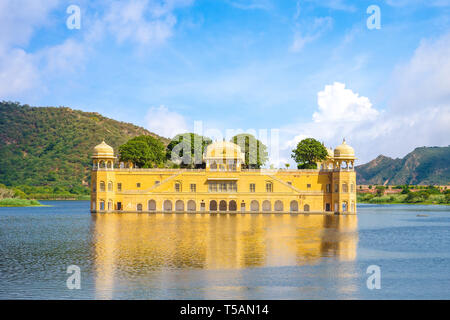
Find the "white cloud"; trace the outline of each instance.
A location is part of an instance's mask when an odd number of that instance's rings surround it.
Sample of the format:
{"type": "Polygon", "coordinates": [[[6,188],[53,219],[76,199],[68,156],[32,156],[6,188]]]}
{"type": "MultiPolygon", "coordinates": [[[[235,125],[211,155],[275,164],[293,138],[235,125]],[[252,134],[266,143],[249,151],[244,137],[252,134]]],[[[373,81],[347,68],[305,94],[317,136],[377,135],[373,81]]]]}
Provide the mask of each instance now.
{"type": "Polygon", "coordinates": [[[370,100],[366,97],[360,96],[349,89],[346,89],[343,83],[336,82],[332,85],[326,85],[323,91],[319,91],[317,100],[319,111],[313,114],[313,121],[317,123],[320,122],[327,122],[331,123],[338,122],[358,122],[375,119],[379,113],[377,110],[373,109],[370,100]]]}
{"type": "Polygon", "coordinates": [[[32,35],[35,28],[48,22],[48,13],[57,6],[59,2],[58,0],[2,0],[0,3],[0,47],[6,48],[17,45],[23,45],[27,44],[32,35]]]}
{"type": "Polygon", "coordinates": [[[356,7],[347,3],[345,0],[306,0],[309,2],[313,2],[315,5],[335,10],[352,12],[356,11],[356,7]]]}
{"type": "Polygon", "coordinates": [[[391,5],[389,6],[400,7],[408,6],[410,7],[416,5],[422,5],[426,6],[439,7],[450,6],[450,0],[386,0],[386,4],[391,5]]]}
{"type": "Polygon", "coordinates": [[[38,72],[34,65],[34,58],[21,49],[4,50],[0,49],[0,97],[7,97],[18,94],[34,86],[38,77],[38,72]]]}
{"type": "Polygon", "coordinates": [[[333,19],[330,17],[317,17],[311,22],[313,23],[308,24],[307,30],[302,32],[296,31],[294,35],[294,39],[290,49],[293,52],[300,52],[304,47],[307,44],[314,41],[320,37],[326,32],[332,28],[333,23],[333,19]]]}
{"type": "Polygon", "coordinates": [[[285,156],[301,140],[307,137],[313,137],[331,146],[336,146],[344,136],[354,148],[362,163],[370,160],[381,154],[393,157],[402,157],[416,147],[425,146],[445,146],[450,144],[450,80],[448,76],[450,72],[450,34],[433,41],[422,41],[409,62],[396,68],[388,82],[389,91],[385,93],[386,107],[382,112],[374,108],[369,98],[362,96],[345,87],[343,83],[336,82],[332,85],[326,85],[324,89],[318,93],[318,110],[314,113],[310,122],[290,124],[282,129],[283,137],[287,143],[283,146],[285,156]]]}
{"type": "Polygon", "coordinates": [[[234,7],[239,9],[246,10],[252,10],[257,9],[264,10],[268,10],[272,8],[272,3],[268,0],[236,0],[234,1],[228,1],[229,4],[234,7]]]}
{"type": "Polygon", "coordinates": [[[163,106],[157,107],[153,107],[148,110],[146,117],[146,126],[148,130],[157,134],[165,137],[172,138],[177,134],[184,133],[188,131],[188,127],[187,122],[183,115],[173,111],[170,111],[167,107],[163,106]]]}
{"type": "Polygon", "coordinates": [[[76,41],[72,39],[66,39],[63,43],[47,48],[42,49],[38,54],[43,61],[44,68],[41,70],[49,74],[62,73],[67,73],[74,72],[82,65],[86,58],[86,52],[88,48],[82,43],[76,41]]]}
{"type": "Polygon", "coordinates": [[[167,0],[162,2],[145,0],[132,0],[127,2],[121,1],[113,2],[109,8],[105,16],[103,21],[107,30],[121,43],[128,41],[141,45],[159,45],[172,36],[173,30],[177,20],[173,12],[175,9],[192,4],[194,0],[167,0]]]}
{"type": "Polygon", "coordinates": [[[0,93],[3,99],[16,99],[27,92],[38,91],[47,85],[47,80],[66,76],[83,68],[91,50],[95,49],[95,44],[105,39],[105,35],[109,32],[121,43],[127,41],[140,45],[152,46],[159,45],[172,36],[173,30],[176,23],[176,18],[173,12],[178,8],[192,4],[195,0],[145,0],[117,1],[105,4],[104,15],[89,15],[88,11],[82,13],[82,29],[76,32],[80,38],[67,38],[58,43],[51,46],[38,48],[32,53],[26,50],[35,30],[52,24],[51,12],[61,4],[61,0],[1,0],[0,5],[0,93]]]}

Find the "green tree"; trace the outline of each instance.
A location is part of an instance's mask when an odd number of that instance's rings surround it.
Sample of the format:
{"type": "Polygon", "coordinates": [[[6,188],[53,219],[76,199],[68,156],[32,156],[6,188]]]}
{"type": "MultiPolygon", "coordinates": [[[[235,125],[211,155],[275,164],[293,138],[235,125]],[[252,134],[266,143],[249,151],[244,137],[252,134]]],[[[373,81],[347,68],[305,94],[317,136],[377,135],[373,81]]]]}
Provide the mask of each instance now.
{"type": "Polygon", "coordinates": [[[318,141],[312,138],[308,138],[304,139],[298,143],[296,149],[292,150],[292,154],[291,157],[295,160],[298,165],[298,169],[313,169],[317,168],[317,161],[325,160],[328,154],[327,149],[318,141]]]}
{"type": "Polygon", "coordinates": [[[381,196],[384,195],[386,188],[385,186],[377,186],[376,189],[376,194],[377,196],[381,196]]]}
{"type": "Polygon", "coordinates": [[[151,136],[147,135],[143,135],[132,138],[124,144],[119,147],[119,160],[125,162],[129,161],[133,163],[138,167],[143,168],[149,168],[161,166],[164,162],[165,158],[165,148],[163,143],[157,139],[151,136]]]}
{"type": "Polygon", "coordinates": [[[210,138],[198,135],[194,133],[185,133],[176,135],[167,146],[166,158],[168,161],[172,161],[172,163],[176,164],[183,168],[200,168],[204,167],[203,158],[203,154],[207,146],[213,142],[210,138]]]}
{"type": "Polygon", "coordinates": [[[253,168],[258,169],[262,166],[268,161],[268,157],[267,146],[250,134],[245,133],[233,136],[230,141],[240,146],[241,150],[245,156],[245,162],[242,168],[253,168]]]}

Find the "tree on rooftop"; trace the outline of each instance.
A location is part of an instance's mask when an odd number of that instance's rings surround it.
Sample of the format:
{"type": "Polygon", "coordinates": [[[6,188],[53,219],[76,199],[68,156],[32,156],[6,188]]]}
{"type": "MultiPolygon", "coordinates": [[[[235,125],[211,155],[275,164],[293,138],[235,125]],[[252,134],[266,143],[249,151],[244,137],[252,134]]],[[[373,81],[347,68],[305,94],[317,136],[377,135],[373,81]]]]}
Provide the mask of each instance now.
{"type": "Polygon", "coordinates": [[[320,142],[315,139],[311,138],[307,138],[299,142],[296,147],[292,152],[291,157],[295,160],[297,164],[299,169],[317,169],[317,162],[320,161],[325,160],[328,154],[327,149],[320,142]]]}

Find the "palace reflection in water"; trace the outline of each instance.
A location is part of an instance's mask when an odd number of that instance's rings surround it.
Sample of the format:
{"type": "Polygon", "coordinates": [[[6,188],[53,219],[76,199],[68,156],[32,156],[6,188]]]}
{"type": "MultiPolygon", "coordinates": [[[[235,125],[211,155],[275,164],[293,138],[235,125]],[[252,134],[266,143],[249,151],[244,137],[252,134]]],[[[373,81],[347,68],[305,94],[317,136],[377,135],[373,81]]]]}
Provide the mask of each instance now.
{"type": "Polygon", "coordinates": [[[358,240],[356,215],[277,215],[273,214],[263,215],[228,215],[150,214],[105,214],[92,216],[93,226],[94,256],[96,272],[96,292],[103,292],[98,298],[112,298],[104,292],[113,292],[116,282],[121,279],[136,279],[152,277],[161,273],[179,270],[233,270],[260,267],[298,266],[318,263],[325,258],[351,262],[355,260],[358,240]]]}

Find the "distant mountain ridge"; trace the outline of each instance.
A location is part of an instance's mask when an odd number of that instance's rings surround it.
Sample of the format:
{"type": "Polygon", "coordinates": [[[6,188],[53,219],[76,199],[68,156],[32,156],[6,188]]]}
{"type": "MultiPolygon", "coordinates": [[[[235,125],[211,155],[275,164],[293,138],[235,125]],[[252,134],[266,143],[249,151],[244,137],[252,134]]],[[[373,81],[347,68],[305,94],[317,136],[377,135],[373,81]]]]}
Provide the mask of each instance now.
{"type": "Polygon", "coordinates": [[[355,167],[357,176],[357,184],[376,184],[380,185],[385,184],[393,185],[408,184],[419,184],[426,185],[433,184],[446,185],[450,183],[450,146],[445,147],[420,147],[409,153],[403,158],[394,159],[381,155],[369,162],[355,167]]]}
{"type": "Polygon", "coordinates": [[[141,127],[132,124],[109,119],[97,113],[74,110],[66,107],[32,107],[11,102],[0,102],[0,183],[11,186],[23,185],[38,186],[60,186],[65,188],[80,187],[89,181],[90,175],[92,148],[103,140],[117,150],[118,146],[124,143],[134,136],[143,135],[151,135],[160,139],[166,146],[169,141],[141,127]]]}

